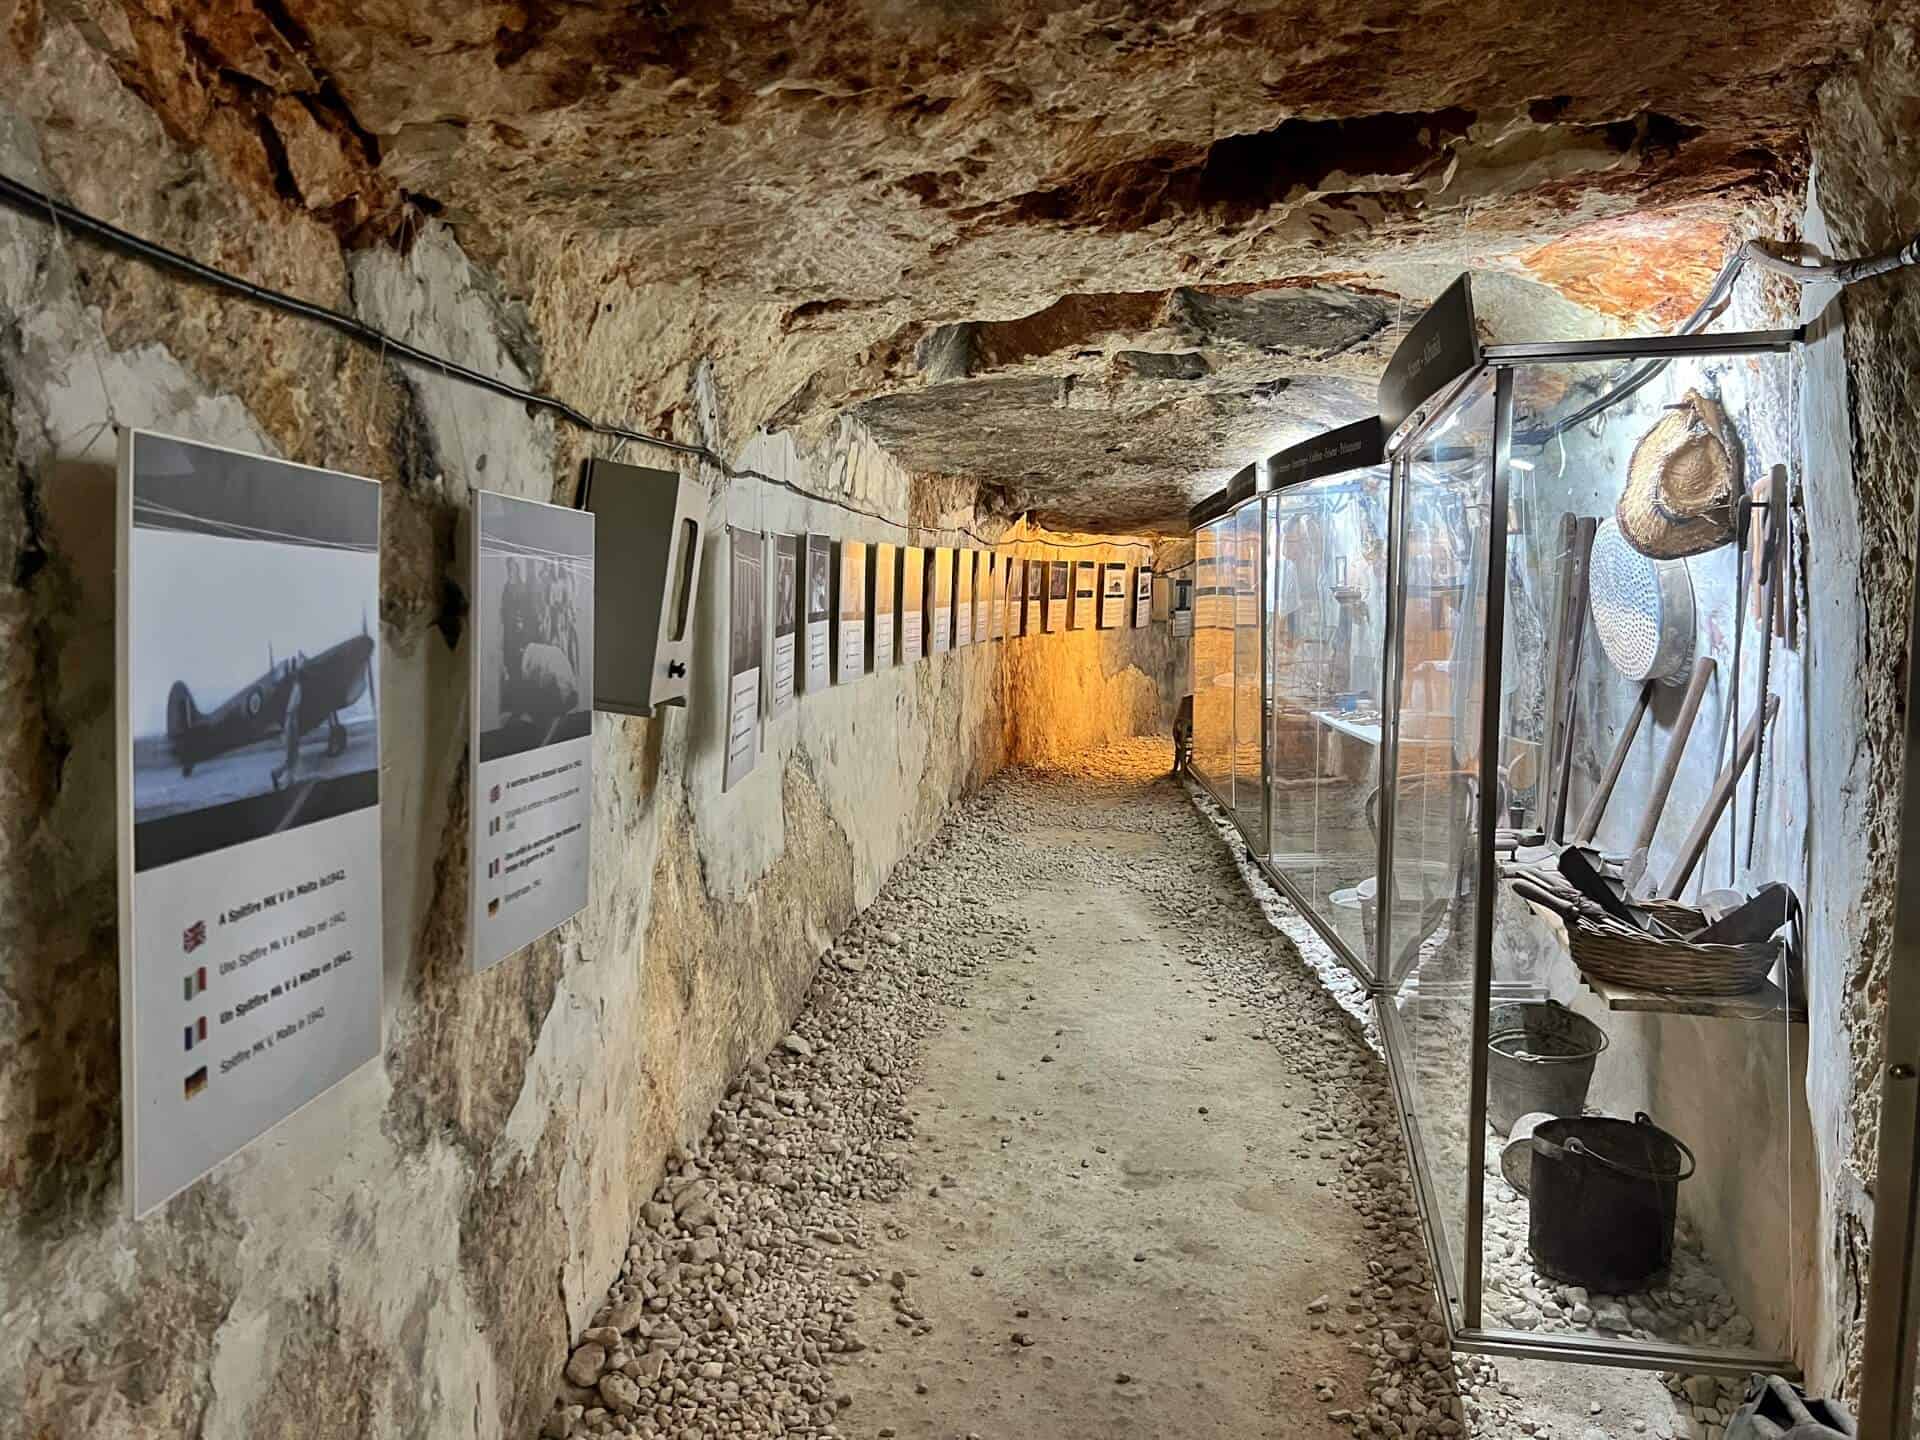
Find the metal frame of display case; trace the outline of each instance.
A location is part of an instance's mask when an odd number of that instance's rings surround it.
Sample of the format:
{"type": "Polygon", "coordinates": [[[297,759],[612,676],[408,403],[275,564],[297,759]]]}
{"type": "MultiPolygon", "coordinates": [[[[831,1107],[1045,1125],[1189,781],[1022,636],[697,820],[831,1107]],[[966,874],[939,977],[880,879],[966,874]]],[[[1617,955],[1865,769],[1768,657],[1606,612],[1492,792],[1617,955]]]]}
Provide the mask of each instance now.
{"type": "MultiPolygon", "coordinates": [[[[1273,561],[1267,551],[1269,528],[1264,508],[1268,502],[1298,487],[1385,466],[1384,446],[1377,441],[1359,457],[1330,468],[1314,468],[1311,452],[1321,436],[1269,456],[1259,467],[1256,500],[1263,508],[1260,532],[1262,549],[1258,592],[1262,643],[1262,759],[1265,842],[1252,848],[1255,861],[1270,883],[1275,885],[1333,953],[1336,959],[1371,991],[1378,978],[1366,959],[1356,954],[1349,943],[1289,877],[1271,862],[1273,754],[1268,742],[1275,717],[1271,675],[1273,660],[1266,582],[1273,561]],[[1290,464],[1303,465],[1307,470],[1296,478],[1277,482],[1275,472],[1290,464]]],[[[1380,677],[1384,684],[1387,654],[1394,628],[1390,618],[1384,625],[1380,677]]],[[[1380,692],[1383,732],[1375,757],[1376,775],[1381,771],[1384,754],[1385,691],[1380,692]]],[[[1386,603],[1391,606],[1391,561],[1383,587],[1386,603]]],[[[1386,526],[1390,548],[1393,531],[1390,507],[1386,526]]]]}
{"type": "MultiPolygon", "coordinates": [[[[1797,1374],[1789,1358],[1756,1351],[1711,1350],[1672,1343],[1487,1329],[1482,1314],[1483,1243],[1489,1023],[1493,980],[1493,909],[1498,885],[1482,884],[1474,897],[1473,989],[1465,1230],[1458,1274],[1443,1238],[1434,1184],[1406,1077],[1406,1046],[1392,1001],[1401,978],[1393,973],[1392,861],[1396,796],[1393,784],[1381,785],[1376,901],[1382,980],[1371,988],[1443,1317],[1453,1349],[1498,1356],[1742,1376],[1757,1370],[1797,1374]]],[[[1804,338],[1798,329],[1472,347],[1471,362],[1410,404],[1387,441],[1392,472],[1388,589],[1393,598],[1382,696],[1397,695],[1403,671],[1400,501],[1410,455],[1418,439],[1490,372],[1494,385],[1490,515],[1507,514],[1512,449],[1514,376],[1518,366],[1612,360],[1651,360],[1788,352],[1804,338]]],[[[1480,682],[1482,695],[1500,695],[1505,634],[1506,525],[1489,526],[1480,682]]],[[[1477,867],[1481,876],[1495,876],[1502,715],[1498,704],[1481,703],[1477,867]]],[[[1397,774],[1400,706],[1383,704],[1382,776],[1397,774]]],[[[1417,327],[1402,347],[1419,347],[1426,340],[1417,327]]]]}
{"type": "MultiPolygon", "coordinates": [[[[1424,350],[1442,376],[1402,407],[1381,396],[1388,484],[1384,630],[1381,649],[1378,847],[1376,866],[1376,974],[1267,860],[1267,837],[1246,836],[1261,868],[1367,989],[1380,1030],[1417,1206],[1449,1342],[1456,1350],[1517,1358],[1742,1376],[1755,1370],[1797,1374],[1787,1357],[1631,1339],[1488,1329],[1481,1316],[1488,1063],[1486,1050],[1493,982],[1493,909],[1498,886],[1484,884],[1474,898],[1467,1214],[1459,1266],[1449,1250],[1407,1073],[1407,1042],[1393,999],[1405,977],[1393,963],[1393,844],[1400,731],[1398,692],[1404,661],[1402,494],[1413,443],[1490,373],[1495,391],[1490,514],[1507,513],[1513,441],[1514,380],[1519,366],[1617,360],[1661,360],[1792,351],[1805,337],[1800,329],[1597,340],[1446,348],[1427,333],[1459,318],[1441,312],[1458,291],[1471,337],[1471,304],[1464,276],[1402,343],[1401,352],[1424,350]]],[[[1870,1316],[1869,1365],[1898,1366],[1899,1394],[1910,1394],[1920,1325],[1920,1244],[1912,1224],[1920,1194],[1920,971],[1920,845],[1902,858],[1902,927],[1896,937],[1896,981],[1888,1032],[1902,1036],[1898,1058],[1890,1054],[1888,1086],[1900,1086],[1900,1103],[1883,1109],[1883,1165],[1899,1167],[1905,1204],[1880,1209],[1883,1228],[1897,1209],[1904,1244],[1875,1244],[1875,1310],[1870,1316]]],[[[1483,876],[1495,875],[1502,713],[1497,704],[1481,704],[1479,721],[1480,767],[1475,865],[1483,876]]],[[[1482,694],[1499,695],[1505,634],[1505,525],[1489,527],[1485,613],[1479,624],[1482,694]]],[[[1264,469],[1250,485],[1249,470],[1193,511],[1195,527],[1267,500],[1264,469]]],[[[1255,587],[1260,614],[1263,731],[1270,723],[1266,516],[1262,513],[1262,567],[1255,587]]],[[[1920,671],[1914,667],[1908,748],[1920,755],[1920,671]]],[[[1908,814],[1920,816],[1920,774],[1907,776],[1908,814]]],[[[1246,832],[1236,809],[1202,777],[1202,784],[1246,832]]],[[[1272,780],[1271,750],[1262,734],[1262,777],[1272,780]]],[[[1905,1427],[1862,1435],[1907,1437],[1905,1427]]],[[[1915,644],[1920,647],[1920,600],[1916,596],[1915,644]]],[[[1271,790],[1262,807],[1271,828],[1271,790]]]]}
{"type": "Polygon", "coordinates": [[[1907,1440],[1914,1434],[1916,1347],[1920,1345],[1920,1193],[1920,576],[1916,576],[1910,609],[1899,853],[1894,874],[1895,911],[1888,971],[1874,1211],[1858,1421],[1860,1440],[1907,1440]]]}

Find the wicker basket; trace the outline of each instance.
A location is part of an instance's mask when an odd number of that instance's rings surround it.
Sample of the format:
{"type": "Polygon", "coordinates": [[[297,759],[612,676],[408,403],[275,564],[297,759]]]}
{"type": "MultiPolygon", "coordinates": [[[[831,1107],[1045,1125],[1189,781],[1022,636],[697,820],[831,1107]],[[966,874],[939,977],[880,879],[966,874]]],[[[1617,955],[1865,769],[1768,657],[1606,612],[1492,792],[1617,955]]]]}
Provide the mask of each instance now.
{"type": "MultiPolygon", "coordinates": [[[[1778,939],[1738,944],[1700,944],[1648,935],[1613,918],[1556,878],[1529,871],[1514,876],[1551,890],[1566,902],[1568,912],[1560,915],[1573,961],[1584,974],[1607,983],[1677,996],[1728,997],[1750,994],[1764,985],[1781,953],[1778,939]]],[[[1696,908],[1671,901],[1644,901],[1639,906],[1676,930],[1699,930],[1707,921],[1696,908]]]]}

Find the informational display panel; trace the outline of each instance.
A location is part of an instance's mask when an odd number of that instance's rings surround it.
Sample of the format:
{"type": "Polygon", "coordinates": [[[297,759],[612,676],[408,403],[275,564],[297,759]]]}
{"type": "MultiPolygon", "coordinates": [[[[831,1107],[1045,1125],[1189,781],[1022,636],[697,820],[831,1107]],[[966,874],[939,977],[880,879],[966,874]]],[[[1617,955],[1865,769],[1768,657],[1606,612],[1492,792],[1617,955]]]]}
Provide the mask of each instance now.
{"type": "Polygon", "coordinates": [[[831,681],[832,652],[830,631],[833,609],[832,540],[825,534],[809,533],[802,538],[802,583],[804,599],[804,651],[803,688],[809,692],[827,689],[831,681]]]}
{"type": "Polygon", "coordinates": [[[124,1195],[131,1215],[146,1214],[380,1053],[382,996],[378,669],[380,487],[372,481],[127,429],[121,433],[117,498],[117,744],[124,1195]]]}
{"type": "Polygon", "coordinates": [[[760,533],[729,526],[728,676],[727,729],[722,790],[729,790],[755,768],[759,752],[759,716],[763,658],[765,654],[765,537],[760,533]]]}
{"type": "Polygon", "coordinates": [[[950,650],[952,643],[953,605],[953,549],[946,547],[932,547],[926,551],[931,577],[927,590],[927,612],[930,635],[929,654],[941,654],[950,650]]]}
{"type": "Polygon", "coordinates": [[[800,537],[789,534],[777,534],[772,537],[773,594],[770,711],[777,714],[793,703],[796,691],[797,643],[800,626],[800,537]]]}
{"type": "Polygon", "coordinates": [[[1104,629],[1125,627],[1127,618],[1127,568],[1125,564],[1107,563],[1100,567],[1100,596],[1098,618],[1098,627],[1104,629]]]}
{"type": "Polygon", "coordinates": [[[1063,631],[1067,625],[1071,578],[1071,563],[1065,560],[1048,561],[1048,581],[1045,604],[1045,630],[1050,633],[1063,631]]]}
{"type": "Polygon", "coordinates": [[[1134,591],[1133,624],[1135,628],[1149,628],[1152,618],[1154,587],[1154,575],[1150,566],[1139,566],[1134,569],[1134,591]]]}
{"type": "Polygon", "coordinates": [[[1027,564],[1023,557],[1009,554],[1002,565],[1006,578],[1005,603],[1005,621],[1006,633],[1009,638],[1023,634],[1027,564]]]}
{"type": "Polygon", "coordinates": [[[1073,629],[1093,628],[1095,618],[1097,579],[1097,565],[1091,561],[1079,561],[1074,564],[1072,605],[1070,623],[1073,629]]]}
{"type": "Polygon", "coordinates": [[[472,493],[473,634],[470,714],[471,878],[471,964],[476,971],[491,967],[578,913],[587,904],[590,849],[592,742],[593,607],[594,515],[588,512],[477,490],[472,493]]]}
{"type": "Polygon", "coordinates": [[[881,542],[871,545],[868,572],[868,646],[872,667],[877,671],[895,664],[897,548],[894,544],[881,542]]]}
{"type": "Polygon", "coordinates": [[[926,652],[925,596],[926,553],[921,546],[902,546],[899,552],[899,575],[900,657],[903,664],[919,660],[926,652]]]}
{"type": "Polygon", "coordinates": [[[968,647],[974,640],[974,569],[975,551],[962,547],[954,551],[955,575],[953,590],[954,624],[954,645],[956,649],[968,647]]]}
{"type": "Polygon", "coordinates": [[[1043,558],[1032,558],[1025,563],[1026,587],[1024,602],[1023,632],[1028,635],[1037,635],[1044,632],[1044,608],[1049,579],[1049,566],[1043,558]]]}
{"type": "Polygon", "coordinates": [[[862,677],[866,670],[867,587],[866,572],[867,548],[865,542],[846,540],[840,543],[839,579],[836,612],[836,677],[839,683],[847,683],[862,677]]]}

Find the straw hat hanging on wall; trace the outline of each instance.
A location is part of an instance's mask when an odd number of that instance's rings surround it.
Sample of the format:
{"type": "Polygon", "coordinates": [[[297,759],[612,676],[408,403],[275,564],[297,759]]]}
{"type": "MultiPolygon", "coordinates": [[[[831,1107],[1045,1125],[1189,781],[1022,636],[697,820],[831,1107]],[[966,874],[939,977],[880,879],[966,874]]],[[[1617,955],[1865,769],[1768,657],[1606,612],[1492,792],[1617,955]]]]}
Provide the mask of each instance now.
{"type": "Polygon", "coordinates": [[[1630,461],[1628,479],[1615,510],[1621,532],[1637,551],[1657,559],[1677,559],[1711,550],[1733,541],[1740,472],[1737,437],[1718,402],[1691,389],[1681,401],[1670,407],[1637,444],[1630,461]]]}

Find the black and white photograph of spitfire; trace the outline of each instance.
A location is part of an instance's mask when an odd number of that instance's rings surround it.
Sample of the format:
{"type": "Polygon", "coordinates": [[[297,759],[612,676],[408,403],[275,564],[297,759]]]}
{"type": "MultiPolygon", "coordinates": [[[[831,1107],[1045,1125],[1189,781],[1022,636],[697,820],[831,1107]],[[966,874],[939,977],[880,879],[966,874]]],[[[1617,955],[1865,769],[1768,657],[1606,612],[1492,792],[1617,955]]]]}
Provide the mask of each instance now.
{"type": "Polygon", "coordinates": [[[589,735],[592,728],[592,530],[575,511],[476,490],[480,524],[478,588],[480,658],[478,708],[482,762],[589,735]]]}
{"type": "Polygon", "coordinates": [[[128,667],[136,869],[143,870],[348,812],[378,800],[378,485],[371,481],[136,431],[132,436],[128,667]]]}

